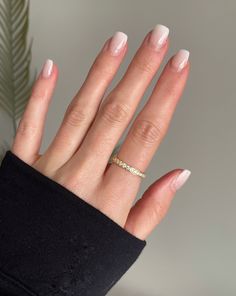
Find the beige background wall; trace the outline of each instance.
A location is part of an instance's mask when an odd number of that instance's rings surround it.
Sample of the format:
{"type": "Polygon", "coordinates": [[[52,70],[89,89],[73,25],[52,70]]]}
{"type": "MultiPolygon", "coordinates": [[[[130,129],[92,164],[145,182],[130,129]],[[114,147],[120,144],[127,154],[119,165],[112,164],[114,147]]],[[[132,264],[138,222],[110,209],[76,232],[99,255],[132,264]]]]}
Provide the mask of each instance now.
{"type": "MultiPolygon", "coordinates": [[[[235,57],[236,53],[236,2],[232,0],[221,1],[217,0],[142,0],[102,0],[98,1],[86,0],[48,0],[41,1],[31,0],[30,15],[30,36],[34,36],[32,68],[40,70],[45,58],[52,58],[59,67],[59,79],[47,118],[45,134],[41,151],[42,153],[55,134],[64,113],[66,107],[81,84],[92,62],[105,40],[116,31],[124,31],[129,37],[129,50],[119,72],[111,85],[111,89],[121,77],[145,34],[158,22],[170,27],[170,46],[165,62],[180,48],[190,49],[191,72],[186,88],[166,136],[147,171],[148,177],[144,180],[140,192],[140,196],[149,184],[169,170],[179,167],[188,168],[193,172],[187,184],[177,193],[167,216],[148,239],[146,247],[138,260],[122,278],[109,295],[114,296],[200,296],[236,296],[235,276],[236,272],[236,217],[235,213],[236,203],[235,174],[236,147],[235,126],[236,97],[235,92],[236,79],[235,75],[236,67],[235,57]]],[[[2,114],[0,124],[5,121],[3,136],[8,139],[11,135],[11,129],[6,125],[7,119],[2,114]]],[[[139,111],[149,94],[160,72],[154,79],[140,105],[139,111]]]]}

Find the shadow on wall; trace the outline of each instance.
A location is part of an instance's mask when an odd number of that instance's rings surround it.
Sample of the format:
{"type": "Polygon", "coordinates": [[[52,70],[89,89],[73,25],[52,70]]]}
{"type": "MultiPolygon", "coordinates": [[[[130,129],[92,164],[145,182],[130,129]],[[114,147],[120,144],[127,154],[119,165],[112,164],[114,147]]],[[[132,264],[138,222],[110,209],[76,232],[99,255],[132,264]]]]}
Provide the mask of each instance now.
{"type": "Polygon", "coordinates": [[[122,287],[118,286],[120,287],[114,287],[108,294],[108,296],[162,296],[159,294],[148,294],[144,291],[142,291],[139,289],[138,291],[134,289],[126,287],[122,287]]]}

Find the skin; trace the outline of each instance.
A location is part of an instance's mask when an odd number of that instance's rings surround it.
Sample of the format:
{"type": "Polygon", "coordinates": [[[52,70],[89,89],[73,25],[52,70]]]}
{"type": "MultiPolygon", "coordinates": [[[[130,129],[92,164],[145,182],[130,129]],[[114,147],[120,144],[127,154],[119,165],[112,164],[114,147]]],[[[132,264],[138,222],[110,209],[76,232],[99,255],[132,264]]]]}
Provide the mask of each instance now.
{"type": "MultiPolygon", "coordinates": [[[[94,61],[84,82],[68,106],[61,124],[54,138],[43,155],[39,154],[45,123],[46,116],[50,102],[58,77],[58,68],[55,62],[50,78],[44,78],[41,72],[34,85],[31,95],[18,126],[17,132],[12,145],[11,151],[24,161],[40,172],[62,185],[90,204],[98,209],[126,230],[140,239],[146,239],[148,236],[166,215],[176,191],[170,183],[184,170],[179,168],[170,171],[150,185],[140,199],[134,203],[142,178],[136,176],[114,164],[108,164],[109,158],[119,139],[134,116],[137,107],[145,91],[151,82],[168,50],[169,44],[169,38],[159,51],[155,51],[148,43],[147,39],[152,32],[148,32],[133,58],[122,78],[112,91],[103,99],[106,90],[116,73],[128,49],[128,42],[120,54],[115,56],[111,55],[108,49],[108,39],[94,61]]],[[[172,57],[165,66],[146,104],[134,121],[123,143],[118,155],[122,160],[144,172],[147,168],[165,135],[178,102],[184,89],[188,77],[190,65],[188,61],[185,67],[178,73],[171,65],[172,57]]]]}

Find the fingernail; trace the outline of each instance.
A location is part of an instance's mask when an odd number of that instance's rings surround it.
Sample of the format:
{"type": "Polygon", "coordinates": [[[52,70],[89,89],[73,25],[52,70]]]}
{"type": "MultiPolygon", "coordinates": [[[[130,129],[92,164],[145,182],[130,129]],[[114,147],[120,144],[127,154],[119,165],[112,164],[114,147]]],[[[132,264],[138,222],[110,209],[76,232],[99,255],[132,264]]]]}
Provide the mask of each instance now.
{"type": "Polygon", "coordinates": [[[188,50],[182,49],[178,51],[176,55],[172,58],[171,64],[177,71],[181,71],[185,66],[186,65],[189,58],[190,52],[188,50]]]}
{"type": "Polygon", "coordinates": [[[121,52],[125,45],[127,41],[128,37],[125,33],[121,32],[116,32],[113,36],[111,40],[110,41],[109,48],[111,52],[112,55],[117,55],[121,52]]]}
{"type": "Polygon", "coordinates": [[[171,185],[176,190],[180,189],[182,187],[189,177],[191,173],[191,171],[186,169],[184,169],[174,180],[171,185]]]}
{"type": "Polygon", "coordinates": [[[47,59],[43,67],[42,74],[43,77],[46,78],[50,77],[50,76],[52,73],[53,65],[53,61],[51,59],[47,59]]]}
{"type": "Polygon", "coordinates": [[[148,41],[156,50],[160,50],[158,49],[162,48],[166,41],[169,34],[169,28],[163,25],[159,24],[157,24],[152,31],[150,37],[148,41]]]}

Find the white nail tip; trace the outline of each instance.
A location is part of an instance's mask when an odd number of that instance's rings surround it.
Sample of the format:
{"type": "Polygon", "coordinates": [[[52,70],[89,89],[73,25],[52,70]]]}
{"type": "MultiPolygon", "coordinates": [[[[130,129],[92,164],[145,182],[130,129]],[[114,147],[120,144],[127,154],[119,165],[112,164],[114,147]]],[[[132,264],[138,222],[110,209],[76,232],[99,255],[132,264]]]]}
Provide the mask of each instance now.
{"type": "Polygon", "coordinates": [[[152,31],[150,38],[150,42],[156,49],[160,49],[164,44],[165,43],[167,38],[169,34],[169,28],[161,24],[157,24],[152,31]]]}
{"type": "Polygon", "coordinates": [[[53,61],[51,59],[47,59],[44,65],[42,73],[43,77],[46,78],[50,77],[50,76],[52,73],[53,65],[53,61]]]}
{"type": "Polygon", "coordinates": [[[188,50],[184,49],[180,49],[173,58],[172,63],[172,64],[177,71],[181,71],[185,66],[186,65],[190,55],[190,52],[188,50]]]}
{"type": "Polygon", "coordinates": [[[118,55],[120,52],[124,47],[127,41],[128,37],[125,33],[118,31],[113,35],[113,36],[111,40],[110,46],[111,52],[113,55],[118,55]]]}
{"type": "Polygon", "coordinates": [[[182,171],[173,182],[172,186],[177,190],[181,188],[187,180],[191,174],[191,171],[186,169],[182,171]]]}

